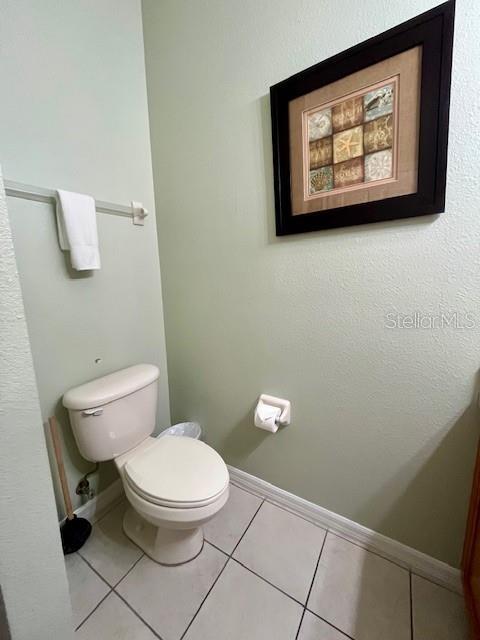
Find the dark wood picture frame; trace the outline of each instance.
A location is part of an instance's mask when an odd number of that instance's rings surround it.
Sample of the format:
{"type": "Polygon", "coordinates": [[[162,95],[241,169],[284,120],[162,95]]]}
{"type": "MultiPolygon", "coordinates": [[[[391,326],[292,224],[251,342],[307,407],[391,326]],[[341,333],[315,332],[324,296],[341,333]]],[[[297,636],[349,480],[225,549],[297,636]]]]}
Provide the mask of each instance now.
{"type": "Polygon", "coordinates": [[[454,24],[455,0],[450,0],[429,11],[305,70],[275,85],[270,88],[273,148],[276,219],[276,235],[283,235],[439,213],[444,211],[445,197],[450,91],[454,24]],[[289,103],[295,99],[359,71],[419,45],[422,46],[421,80],[417,191],[410,194],[298,215],[292,215],[289,122],[289,103]]]}

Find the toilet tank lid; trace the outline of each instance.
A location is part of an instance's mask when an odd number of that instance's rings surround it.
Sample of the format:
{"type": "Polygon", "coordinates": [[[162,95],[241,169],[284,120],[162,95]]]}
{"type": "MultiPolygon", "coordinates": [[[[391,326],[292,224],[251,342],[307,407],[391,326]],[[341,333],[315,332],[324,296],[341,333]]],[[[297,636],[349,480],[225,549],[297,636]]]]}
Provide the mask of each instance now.
{"type": "Polygon", "coordinates": [[[147,364],[140,364],[126,368],[71,389],[63,395],[63,405],[68,409],[81,410],[98,407],[128,395],[139,390],[157,380],[159,376],[159,369],[155,365],[147,364]]]}

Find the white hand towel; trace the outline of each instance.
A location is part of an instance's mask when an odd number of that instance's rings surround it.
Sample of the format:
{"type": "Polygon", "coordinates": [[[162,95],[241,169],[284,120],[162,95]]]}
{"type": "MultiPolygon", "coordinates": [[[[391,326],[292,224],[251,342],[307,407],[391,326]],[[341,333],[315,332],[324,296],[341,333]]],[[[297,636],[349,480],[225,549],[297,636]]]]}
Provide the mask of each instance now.
{"type": "Polygon", "coordinates": [[[94,197],[58,189],[57,205],[56,209],[59,243],[62,250],[69,250],[72,266],[76,271],[100,269],[100,260],[96,219],[96,209],[94,197]]]}

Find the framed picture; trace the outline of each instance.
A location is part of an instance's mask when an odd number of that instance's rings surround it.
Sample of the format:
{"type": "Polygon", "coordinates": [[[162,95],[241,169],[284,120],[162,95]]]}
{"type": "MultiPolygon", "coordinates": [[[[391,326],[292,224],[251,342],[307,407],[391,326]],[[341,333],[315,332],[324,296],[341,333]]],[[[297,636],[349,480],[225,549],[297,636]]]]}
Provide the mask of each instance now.
{"type": "Polygon", "coordinates": [[[273,86],[270,90],[271,102],[277,235],[282,235],[438,213],[444,211],[449,107],[455,1],[450,1],[273,86]]]}

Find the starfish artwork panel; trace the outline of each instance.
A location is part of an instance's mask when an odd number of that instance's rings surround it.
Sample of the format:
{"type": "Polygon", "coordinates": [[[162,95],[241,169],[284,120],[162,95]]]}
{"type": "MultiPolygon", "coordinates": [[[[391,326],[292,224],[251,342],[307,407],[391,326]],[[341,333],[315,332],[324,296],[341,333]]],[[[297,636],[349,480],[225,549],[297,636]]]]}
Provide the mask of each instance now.
{"type": "Polygon", "coordinates": [[[396,81],[389,80],[378,86],[365,88],[359,95],[341,97],[332,103],[309,110],[306,116],[306,128],[308,135],[304,137],[308,148],[309,167],[308,195],[312,197],[348,187],[353,189],[360,184],[392,179],[395,164],[391,161],[395,157],[396,81]],[[320,175],[334,177],[328,180],[319,180],[320,175]],[[374,155],[381,151],[387,152],[380,156],[374,155]],[[324,170],[319,174],[320,167],[324,170]]]}

